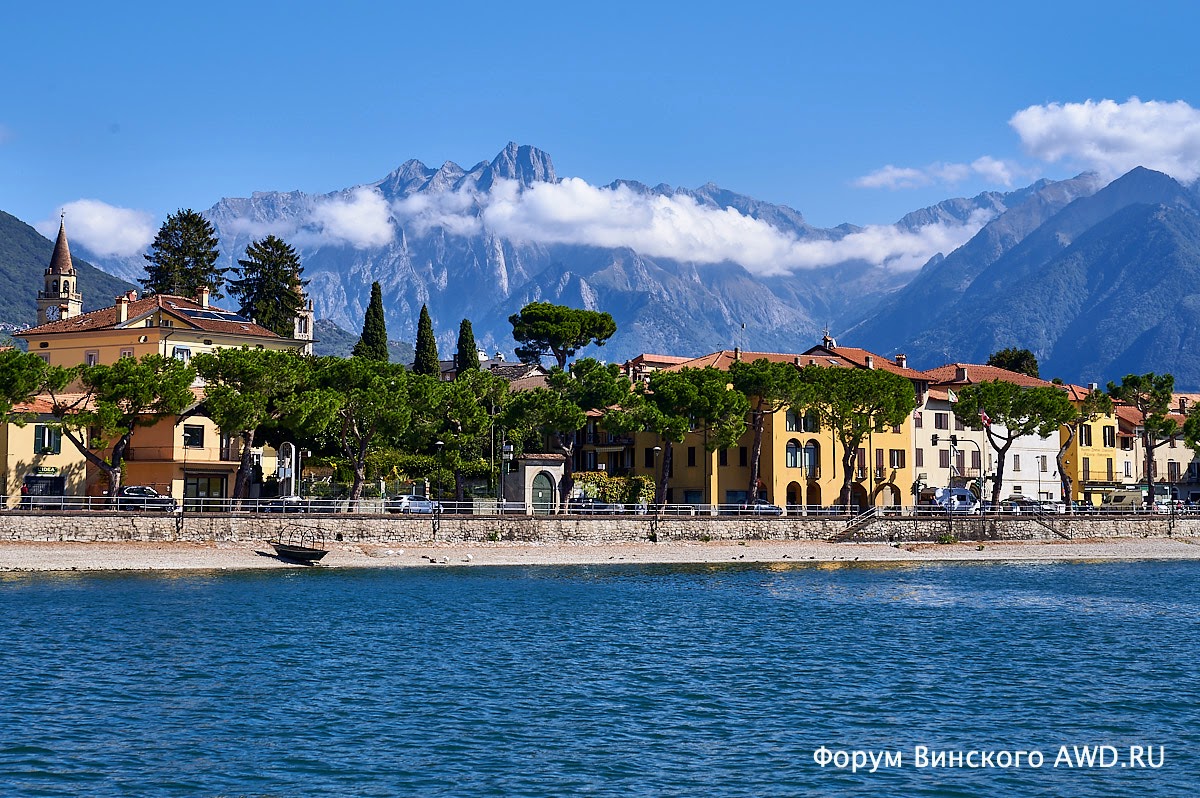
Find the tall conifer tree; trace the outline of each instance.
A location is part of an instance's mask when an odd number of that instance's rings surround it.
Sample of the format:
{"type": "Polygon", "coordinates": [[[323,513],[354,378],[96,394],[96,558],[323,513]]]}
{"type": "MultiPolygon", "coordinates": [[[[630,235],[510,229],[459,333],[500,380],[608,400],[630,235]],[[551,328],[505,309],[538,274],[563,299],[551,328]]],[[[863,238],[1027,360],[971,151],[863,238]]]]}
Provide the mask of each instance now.
{"type": "Polygon", "coordinates": [[[382,298],[382,294],[380,285],[377,281],[372,284],[370,301],[366,312],[361,336],[352,351],[352,356],[384,362],[389,362],[389,356],[382,298]]]}
{"type": "Polygon", "coordinates": [[[139,280],[145,291],[151,294],[170,294],[193,298],[198,296],[202,287],[208,287],[213,298],[221,297],[227,269],[216,267],[218,242],[213,225],[192,209],[183,209],[169,216],[161,227],[152,244],[150,253],[145,255],[147,277],[139,280]]]}
{"type": "Polygon", "coordinates": [[[479,360],[477,347],[470,319],[463,319],[460,326],[455,363],[455,368],[457,375],[469,369],[479,369],[479,360]]]}
{"type": "Polygon", "coordinates": [[[440,374],[439,356],[431,318],[426,305],[423,304],[420,312],[415,349],[415,360],[413,366],[413,372],[419,374],[433,375],[435,376],[440,374]]]}
{"type": "Polygon", "coordinates": [[[247,247],[245,259],[239,259],[240,279],[230,280],[230,295],[240,303],[239,312],[281,336],[291,338],[295,333],[295,318],[304,305],[303,287],[309,282],[302,279],[302,268],[295,250],[279,238],[269,235],[260,241],[253,242],[247,247]]]}

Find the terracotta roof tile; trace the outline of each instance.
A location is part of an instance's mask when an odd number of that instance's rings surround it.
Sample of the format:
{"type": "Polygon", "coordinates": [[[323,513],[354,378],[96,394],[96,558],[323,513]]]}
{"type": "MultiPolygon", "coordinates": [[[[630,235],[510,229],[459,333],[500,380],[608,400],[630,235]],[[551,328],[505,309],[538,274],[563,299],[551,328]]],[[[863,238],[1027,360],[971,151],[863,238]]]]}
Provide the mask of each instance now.
{"type": "Polygon", "coordinates": [[[1025,387],[1041,387],[1054,385],[1053,383],[1023,374],[992,366],[976,364],[952,363],[923,372],[931,383],[942,385],[957,385],[974,384],[999,380],[1025,387]],[[960,379],[959,369],[965,369],[966,379],[960,379]]]}
{"type": "Polygon", "coordinates": [[[177,296],[157,294],[128,302],[126,323],[117,323],[117,306],[112,306],[73,317],[41,325],[18,333],[13,337],[123,328],[129,326],[129,322],[143,319],[155,311],[160,310],[190,326],[203,331],[254,337],[280,339],[277,334],[234,313],[211,305],[206,309],[194,300],[177,296]]]}

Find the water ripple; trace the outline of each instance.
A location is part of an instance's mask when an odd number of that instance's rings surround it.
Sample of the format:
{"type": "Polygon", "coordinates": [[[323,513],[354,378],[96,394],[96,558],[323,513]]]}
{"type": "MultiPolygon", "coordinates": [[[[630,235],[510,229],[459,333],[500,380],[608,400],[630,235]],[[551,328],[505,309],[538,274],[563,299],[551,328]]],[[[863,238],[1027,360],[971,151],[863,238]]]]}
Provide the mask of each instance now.
{"type": "Polygon", "coordinates": [[[24,575],[0,579],[0,617],[7,632],[0,654],[0,795],[262,796],[541,795],[734,796],[867,794],[907,796],[1197,794],[1197,708],[1190,687],[1200,642],[1194,563],[1099,563],[1089,564],[786,565],[288,571],[284,574],[24,575]],[[1052,759],[1059,745],[1165,745],[1169,762],[1160,770],[934,770],[911,767],[912,748],[1040,748],[1052,759]],[[811,755],[818,746],[903,751],[906,767],[867,774],[819,768],[811,755]]]}

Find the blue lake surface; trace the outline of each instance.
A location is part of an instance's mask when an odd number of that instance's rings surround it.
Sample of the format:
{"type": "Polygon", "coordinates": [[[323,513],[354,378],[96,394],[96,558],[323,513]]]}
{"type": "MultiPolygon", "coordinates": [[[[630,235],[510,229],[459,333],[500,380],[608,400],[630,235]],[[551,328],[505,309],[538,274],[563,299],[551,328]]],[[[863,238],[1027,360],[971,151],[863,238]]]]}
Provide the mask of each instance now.
{"type": "Polygon", "coordinates": [[[0,574],[0,796],[544,796],[567,795],[678,796],[901,795],[1195,796],[1200,793],[1200,613],[1199,562],[1016,564],[832,564],[287,570],[142,574],[0,574]],[[939,751],[1040,750],[1041,768],[916,767],[916,746],[939,751]],[[822,745],[830,751],[900,752],[900,763],[870,773],[813,761],[822,745]],[[1111,768],[1053,766],[1061,746],[1111,745],[1122,761],[1111,768]],[[1150,747],[1155,767],[1128,767],[1130,745],[1150,747]]]}

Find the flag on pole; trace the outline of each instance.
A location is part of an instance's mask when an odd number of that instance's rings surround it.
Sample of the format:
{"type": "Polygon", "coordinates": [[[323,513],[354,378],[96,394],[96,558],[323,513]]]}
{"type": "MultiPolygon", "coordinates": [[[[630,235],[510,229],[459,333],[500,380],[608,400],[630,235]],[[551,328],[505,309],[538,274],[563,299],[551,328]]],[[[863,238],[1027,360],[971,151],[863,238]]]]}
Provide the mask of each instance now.
{"type": "Polygon", "coordinates": [[[980,409],[980,418],[982,423],[984,427],[990,427],[991,419],[984,410],[980,409]]]}

